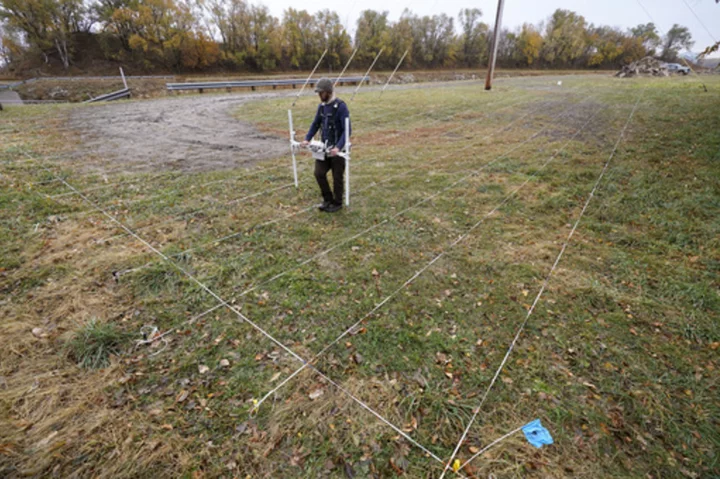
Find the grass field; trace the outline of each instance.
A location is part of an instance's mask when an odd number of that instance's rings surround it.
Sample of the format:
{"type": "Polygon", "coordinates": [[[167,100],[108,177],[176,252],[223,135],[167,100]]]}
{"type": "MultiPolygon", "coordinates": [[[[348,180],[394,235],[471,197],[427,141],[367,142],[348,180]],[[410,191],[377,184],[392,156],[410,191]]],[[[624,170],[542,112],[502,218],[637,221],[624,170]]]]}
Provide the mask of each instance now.
{"type": "MultiPolygon", "coordinates": [[[[350,105],[354,125],[351,207],[333,215],[317,212],[319,197],[308,156],[299,156],[300,188],[293,189],[290,157],[269,158],[250,169],[183,174],[164,170],[134,174],[101,158],[63,160],[75,147],[76,132],[66,127],[67,116],[91,105],[8,107],[0,116],[0,477],[383,477],[438,478],[457,447],[460,470],[445,477],[720,477],[720,362],[720,79],[706,78],[707,93],[694,78],[619,80],[595,77],[503,79],[490,94],[477,82],[360,93],[350,105]],[[556,443],[537,450],[518,431],[484,451],[484,447],[539,417],[556,443]],[[95,161],[110,172],[104,177],[86,164],[95,161]]],[[[288,97],[254,102],[233,113],[268,134],[286,137],[288,97]]],[[[313,116],[317,99],[307,95],[292,110],[300,134],[313,116]]]]}

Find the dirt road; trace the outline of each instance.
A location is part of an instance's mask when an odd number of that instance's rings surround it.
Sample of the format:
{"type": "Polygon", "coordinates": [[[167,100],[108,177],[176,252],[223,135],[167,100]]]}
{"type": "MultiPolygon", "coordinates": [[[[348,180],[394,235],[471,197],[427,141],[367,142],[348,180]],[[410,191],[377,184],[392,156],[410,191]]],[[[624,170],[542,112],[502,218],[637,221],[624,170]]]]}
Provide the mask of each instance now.
{"type": "Polygon", "coordinates": [[[22,104],[23,102],[21,98],[16,91],[8,90],[0,90],[0,103],[11,104],[15,105],[16,104],[22,104]]]}
{"type": "Polygon", "coordinates": [[[172,169],[186,171],[235,168],[242,166],[250,166],[259,160],[277,157],[288,152],[288,142],[260,133],[249,124],[231,117],[233,111],[249,101],[277,95],[269,94],[237,95],[225,95],[186,96],[147,101],[123,101],[74,110],[70,117],[69,126],[79,132],[80,140],[76,158],[90,157],[103,159],[104,167],[124,165],[131,171],[152,171],[172,169]]]}

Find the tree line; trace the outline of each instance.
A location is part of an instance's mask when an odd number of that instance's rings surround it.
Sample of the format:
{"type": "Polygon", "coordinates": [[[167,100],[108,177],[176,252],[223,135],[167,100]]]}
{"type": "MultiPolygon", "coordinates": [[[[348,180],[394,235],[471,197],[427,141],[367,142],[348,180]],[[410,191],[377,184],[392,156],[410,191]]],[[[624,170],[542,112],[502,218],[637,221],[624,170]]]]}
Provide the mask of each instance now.
{"type": "MultiPolygon", "coordinates": [[[[267,7],[244,0],[0,0],[0,60],[12,68],[34,60],[68,69],[91,51],[100,59],[121,62],[146,71],[205,71],[220,70],[260,72],[306,70],[311,69],[327,48],[323,67],[332,71],[341,69],[356,48],[353,67],[367,67],[382,48],[376,69],[392,69],[407,50],[404,67],[416,69],[454,68],[477,68],[487,65],[492,31],[479,9],[463,9],[455,18],[445,14],[419,16],[406,9],[397,21],[390,21],[387,12],[364,10],[357,20],[354,38],[349,34],[336,12],[324,10],[313,13],[288,7],[279,18],[273,16],[267,7]]],[[[549,68],[615,68],[649,55],[656,55],[668,61],[676,60],[681,50],[692,48],[693,42],[689,29],[676,24],[663,35],[653,23],[643,24],[626,31],[613,27],[592,24],[576,12],[559,9],[539,25],[527,23],[515,29],[502,28],[499,38],[497,63],[502,67],[549,68]]]]}

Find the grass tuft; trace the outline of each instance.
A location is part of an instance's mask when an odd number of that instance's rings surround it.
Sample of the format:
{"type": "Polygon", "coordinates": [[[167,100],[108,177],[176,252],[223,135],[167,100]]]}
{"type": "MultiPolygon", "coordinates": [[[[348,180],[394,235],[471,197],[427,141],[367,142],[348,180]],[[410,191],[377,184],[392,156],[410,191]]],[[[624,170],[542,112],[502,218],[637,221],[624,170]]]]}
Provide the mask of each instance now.
{"type": "Polygon", "coordinates": [[[82,368],[89,369],[99,369],[109,366],[111,356],[120,354],[129,339],[129,334],[122,332],[115,324],[100,322],[97,318],[93,318],[75,333],[66,345],[68,356],[82,368]]]}

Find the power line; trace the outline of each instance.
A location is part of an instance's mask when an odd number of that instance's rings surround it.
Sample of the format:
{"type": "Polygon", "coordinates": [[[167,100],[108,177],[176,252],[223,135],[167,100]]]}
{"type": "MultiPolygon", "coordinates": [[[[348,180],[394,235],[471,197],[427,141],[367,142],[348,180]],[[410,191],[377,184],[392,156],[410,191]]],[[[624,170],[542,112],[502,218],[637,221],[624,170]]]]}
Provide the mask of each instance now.
{"type": "Polygon", "coordinates": [[[687,1],[688,0],[682,0],[683,2],[694,16],[700,24],[705,30],[714,42],[718,42],[715,36],[713,35],[705,24],[692,7],[687,1]]]}

